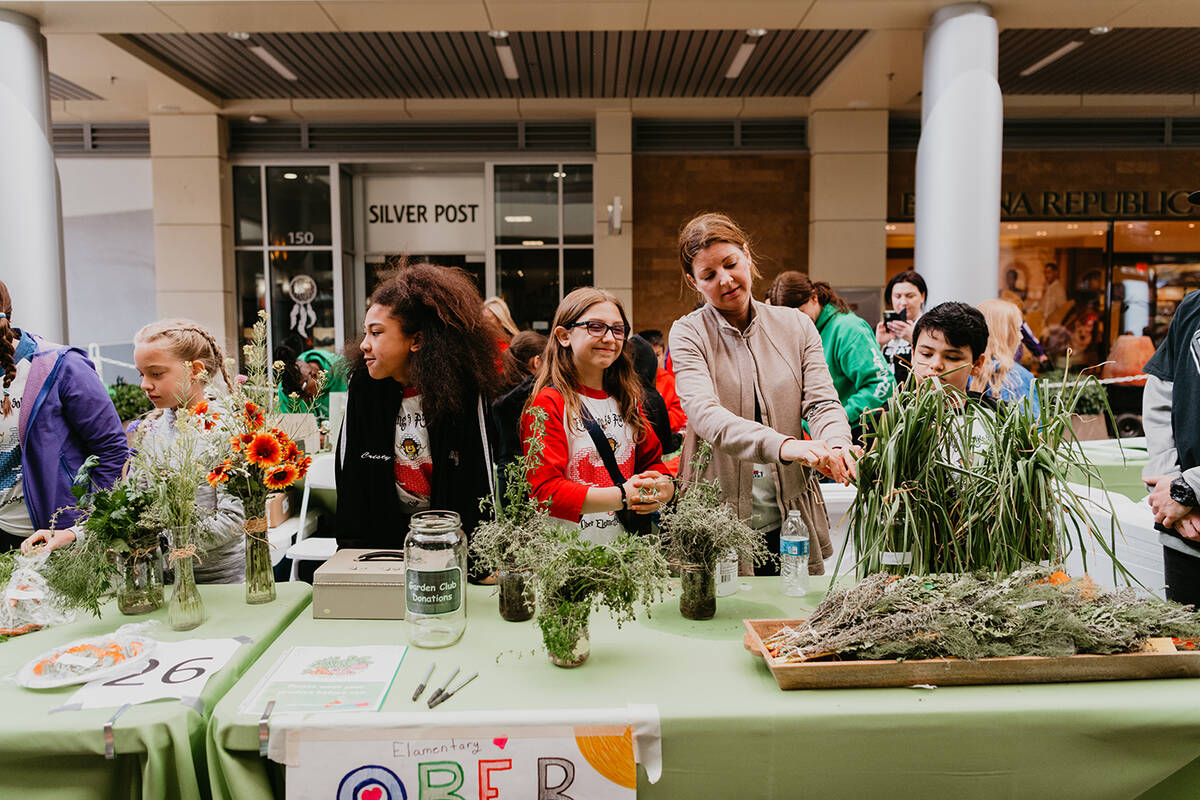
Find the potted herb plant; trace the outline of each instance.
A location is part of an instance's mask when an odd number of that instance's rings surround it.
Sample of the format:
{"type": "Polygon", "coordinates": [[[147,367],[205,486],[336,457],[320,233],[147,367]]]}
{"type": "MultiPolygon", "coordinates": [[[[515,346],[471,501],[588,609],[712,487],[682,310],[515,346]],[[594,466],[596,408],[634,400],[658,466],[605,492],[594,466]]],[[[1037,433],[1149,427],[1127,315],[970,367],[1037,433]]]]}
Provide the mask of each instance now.
{"type": "MultiPolygon", "coordinates": [[[[901,389],[872,421],[865,436],[869,449],[858,465],[858,492],[850,511],[848,540],[854,540],[860,575],[883,571],[923,574],[976,571],[1011,572],[1027,564],[1060,561],[1072,545],[1067,532],[1071,530],[1085,557],[1089,540],[1111,557],[1112,549],[1091,516],[1086,504],[1067,487],[1069,473],[1100,482],[1100,476],[1070,432],[1071,413],[1087,383],[1077,380],[1041,403],[1040,416],[1034,417],[1026,403],[1008,403],[992,408],[971,400],[936,382],[923,382],[901,389]]],[[[1129,574],[1114,557],[1117,570],[1129,574]]]]}
{"type": "Polygon", "coordinates": [[[662,512],[660,530],[662,545],[672,565],[681,571],[680,613],[687,619],[704,620],[714,617],[716,611],[715,572],[718,562],[733,552],[738,558],[761,564],[771,557],[762,537],[737,516],[733,508],[722,500],[722,490],[717,482],[700,479],[712,456],[712,445],[702,440],[691,463],[690,474],[697,476],[677,493],[675,504],[662,512]]]}
{"type": "Polygon", "coordinates": [[[635,618],[635,603],[648,605],[661,597],[669,577],[667,564],[653,538],[621,533],[609,544],[595,544],[582,539],[576,528],[554,527],[545,534],[525,543],[516,554],[519,563],[532,565],[537,595],[537,619],[548,655],[555,666],[575,667],[585,662],[591,652],[588,622],[591,611],[603,607],[609,609],[619,625],[635,618]]]}
{"type": "Polygon", "coordinates": [[[1094,376],[1082,376],[1072,381],[1067,381],[1064,373],[1063,384],[1045,387],[1044,393],[1053,398],[1063,397],[1064,391],[1071,404],[1068,409],[1070,414],[1070,434],[1078,441],[1102,440],[1109,438],[1107,419],[1111,414],[1106,389],[1094,376]]]}
{"type": "Polygon", "coordinates": [[[545,429],[546,411],[540,408],[532,408],[529,412],[531,419],[531,436],[526,440],[524,455],[506,465],[503,474],[503,500],[489,496],[481,500],[481,510],[492,518],[477,527],[471,537],[470,547],[477,561],[496,574],[499,593],[499,613],[505,620],[518,622],[530,619],[535,611],[535,594],[532,582],[532,565],[519,560],[519,555],[529,543],[548,534],[552,526],[545,507],[533,497],[528,475],[540,466],[545,429]]]}

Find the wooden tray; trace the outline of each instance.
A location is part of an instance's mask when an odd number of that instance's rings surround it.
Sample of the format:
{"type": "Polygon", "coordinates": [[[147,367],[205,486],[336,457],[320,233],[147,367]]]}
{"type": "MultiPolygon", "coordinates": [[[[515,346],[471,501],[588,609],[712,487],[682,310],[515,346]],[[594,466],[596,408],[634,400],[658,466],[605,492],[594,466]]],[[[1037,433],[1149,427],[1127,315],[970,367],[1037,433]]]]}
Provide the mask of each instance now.
{"type": "Polygon", "coordinates": [[[743,620],[747,630],[743,641],[748,651],[763,657],[781,689],[851,688],[1006,684],[1200,677],[1200,652],[1178,652],[1170,638],[1151,639],[1143,652],[1112,655],[1080,655],[1060,658],[1030,657],[987,658],[973,661],[955,659],[846,661],[815,661],[803,663],[777,663],[767,652],[762,642],[784,626],[795,626],[804,620],[743,620]]]}

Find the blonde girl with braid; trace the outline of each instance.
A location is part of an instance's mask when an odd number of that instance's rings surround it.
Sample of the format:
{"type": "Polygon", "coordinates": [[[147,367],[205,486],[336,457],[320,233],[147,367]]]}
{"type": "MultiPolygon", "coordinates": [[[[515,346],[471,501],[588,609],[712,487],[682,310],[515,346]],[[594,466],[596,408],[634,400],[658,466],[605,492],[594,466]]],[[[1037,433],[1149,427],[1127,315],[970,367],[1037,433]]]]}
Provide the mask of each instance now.
{"type": "Polygon", "coordinates": [[[50,527],[68,528],[76,518],[74,507],[71,485],[78,469],[89,456],[96,455],[100,461],[90,474],[93,487],[108,488],[118,479],[129,452],[116,411],[91,362],[80,349],[52,343],[17,325],[19,318],[14,312],[14,303],[5,284],[0,282],[0,479],[0,550],[10,550],[32,535],[45,539],[57,535],[50,527]]]}
{"type": "MultiPolygon", "coordinates": [[[[176,415],[207,401],[219,402],[219,394],[228,394],[230,379],[225,369],[223,350],[209,331],[198,323],[184,319],[165,319],[146,325],[134,336],[134,361],[142,377],[141,386],[155,407],[140,424],[134,440],[136,448],[169,446],[176,433],[176,415]]],[[[241,501],[224,491],[206,485],[197,490],[196,503],[207,512],[203,523],[209,530],[208,547],[199,553],[194,575],[199,583],[236,583],[244,580],[244,544],[241,527],[245,517],[241,501]]],[[[74,540],[74,535],[64,533],[48,541],[52,548],[74,540]]],[[[28,544],[37,544],[37,537],[32,537],[28,544]]]]}

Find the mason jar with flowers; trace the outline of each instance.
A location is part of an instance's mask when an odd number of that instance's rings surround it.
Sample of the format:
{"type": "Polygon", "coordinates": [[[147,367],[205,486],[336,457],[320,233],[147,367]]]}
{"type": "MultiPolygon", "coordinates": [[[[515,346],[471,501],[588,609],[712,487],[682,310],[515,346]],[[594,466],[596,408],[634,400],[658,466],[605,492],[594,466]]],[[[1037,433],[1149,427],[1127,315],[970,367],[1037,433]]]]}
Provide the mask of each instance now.
{"type": "Polygon", "coordinates": [[[214,486],[222,485],[243,502],[246,516],[244,527],[246,539],[246,602],[252,604],[271,602],[276,597],[266,514],[266,498],[269,493],[284,490],[305,476],[312,462],[290,435],[279,427],[267,425],[275,392],[271,385],[266,349],[266,313],[260,311],[259,320],[253,325],[251,343],[243,348],[247,374],[245,378],[239,375],[231,387],[230,412],[222,418],[222,430],[229,438],[229,455],[208,474],[208,482],[214,486]]]}

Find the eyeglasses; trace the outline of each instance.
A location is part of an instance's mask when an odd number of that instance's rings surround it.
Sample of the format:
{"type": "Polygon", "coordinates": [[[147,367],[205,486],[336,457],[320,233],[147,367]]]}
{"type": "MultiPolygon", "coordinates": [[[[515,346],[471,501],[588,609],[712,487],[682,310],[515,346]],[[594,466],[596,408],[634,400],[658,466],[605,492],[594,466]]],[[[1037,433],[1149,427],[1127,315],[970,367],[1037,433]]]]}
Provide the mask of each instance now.
{"type": "Polygon", "coordinates": [[[580,327],[585,328],[588,334],[596,338],[603,338],[607,331],[611,331],[615,340],[621,341],[625,339],[629,331],[629,327],[623,324],[608,325],[602,322],[594,320],[571,323],[563,327],[569,329],[580,327]]]}

